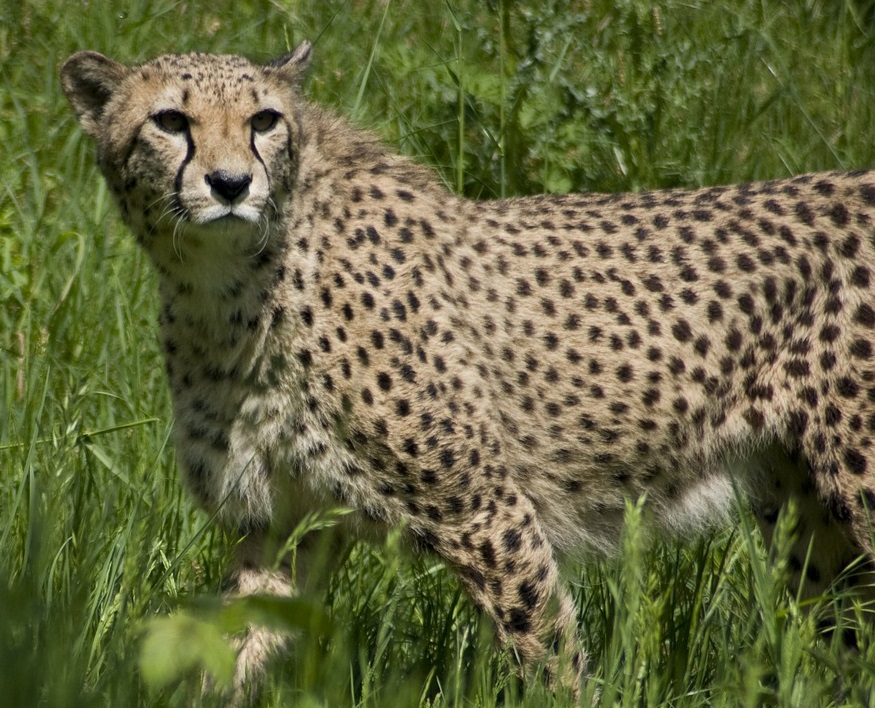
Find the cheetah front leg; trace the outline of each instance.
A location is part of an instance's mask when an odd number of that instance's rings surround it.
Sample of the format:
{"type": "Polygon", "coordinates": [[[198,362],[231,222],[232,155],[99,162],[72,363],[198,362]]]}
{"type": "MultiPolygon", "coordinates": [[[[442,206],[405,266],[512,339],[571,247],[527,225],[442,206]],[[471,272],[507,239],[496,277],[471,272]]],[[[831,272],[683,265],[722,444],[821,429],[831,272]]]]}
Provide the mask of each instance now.
{"type": "Polygon", "coordinates": [[[500,497],[485,503],[483,510],[475,516],[465,518],[465,526],[437,528],[433,541],[439,553],[456,572],[477,605],[489,614],[496,627],[499,640],[511,648],[518,660],[522,671],[529,674],[540,668],[548,684],[579,694],[581,674],[586,670],[586,657],[578,639],[575,607],[569,592],[562,584],[553,550],[541,528],[534,506],[526,496],[506,486],[500,492],[500,497]]]}
{"type": "MultiPolygon", "coordinates": [[[[282,558],[277,566],[277,559],[281,541],[271,531],[251,533],[241,540],[235,550],[234,564],[226,580],[223,594],[227,600],[256,596],[293,597],[307,590],[323,572],[319,560],[342,557],[343,536],[336,528],[309,535],[301,541],[295,549],[294,558],[282,558]],[[331,546],[332,553],[325,553],[327,544],[331,546]]],[[[262,625],[252,624],[232,640],[237,656],[233,681],[228,698],[232,706],[250,705],[261,693],[270,661],[282,656],[289,648],[292,637],[286,632],[262,625]]]]}
{"type": "MultiPolygon", "coordinates": [[[[225,582],[225,596],[228,600],[259,595],[269,595],[279,597],[291,597],[295,592],[288,567],[274,568],[267,556],[269,544],[265,533],[254,533],[242,539],[235,550],[234,565],[225,582]]],[[[233,642],[237,655],[237,659],[232,687],[233,704],[242,705],[258,694],[264,681],[266,669],[269,659],[283,652],[289,640],[287,635],[267,627],[256,625],[248,625],[242,634],[234,638],[233,642]]]]}

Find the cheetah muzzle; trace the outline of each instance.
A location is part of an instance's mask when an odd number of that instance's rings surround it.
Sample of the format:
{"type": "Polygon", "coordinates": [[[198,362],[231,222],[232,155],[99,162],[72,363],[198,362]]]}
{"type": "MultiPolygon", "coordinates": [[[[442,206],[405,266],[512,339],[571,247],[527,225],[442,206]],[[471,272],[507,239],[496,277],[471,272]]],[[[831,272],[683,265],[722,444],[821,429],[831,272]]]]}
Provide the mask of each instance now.
{"type": "MultiPolygon", "coordinates": [[[[822,591],[859,553],[872,555],[869,511],[875,504],[875,351],[875,174],[827,173],[738,186],[628,194],[577,194],[475,202],[448,193],[429,172],[303,99],[299,87],[311,54],[308,43],[264,66],[236,56],[173,55],[128,68],[94,52],[77,52],[62,67],[62,85],[85,131],[96,140],[99,165],[125,221],[154,263],[160,282],[160,332],[173,401],[176,451],[188,489],[224,525],[246,536],[233,577],[235,592],[291,594],[290,572],[271,572],[264,558],[266,538],[283,538],[309,509],[350,508],[347,533],[402,524],[408,537],[442,557],[526,666],[564,664],[571,685],[585,669],[570,595],[558,578],[557,559],[583,548],[609,552],[617,546],[627,500],[645,498],[646,517],[656,528],[684,534],[726,516],[737,488],[747,492],[767,537],[783,503],[794,497],[803,518],[794,558],[814,548],[801,581],[811,594],[822,591]]],[[[281,639],[254,631],[241,641],[237,690],[243,690],[281,639]]],[[[305,554],[299,553],[298,578],[306,571],[305,554]]]]}

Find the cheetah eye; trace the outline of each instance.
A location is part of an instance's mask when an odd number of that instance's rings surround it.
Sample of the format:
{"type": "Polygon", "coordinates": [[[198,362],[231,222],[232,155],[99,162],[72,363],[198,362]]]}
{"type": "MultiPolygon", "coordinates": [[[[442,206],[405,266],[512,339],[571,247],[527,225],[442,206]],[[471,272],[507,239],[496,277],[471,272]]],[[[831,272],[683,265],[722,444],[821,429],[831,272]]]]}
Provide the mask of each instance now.
{"type": "Polygon", "coordinates": [[[188,118],[181,112],[173,110],[164,110],[152,116],[152,120],[163,130],[170,133],[178,133],[187,131],[189,124],[188,118]]]}
{"type": "Polygon", "coordinates": [[[260,133],[268,132],[276,126],[280,116],[279,112],[269,109],[265,109],[253,115],[250,121],[253,130],[260,133]]]}

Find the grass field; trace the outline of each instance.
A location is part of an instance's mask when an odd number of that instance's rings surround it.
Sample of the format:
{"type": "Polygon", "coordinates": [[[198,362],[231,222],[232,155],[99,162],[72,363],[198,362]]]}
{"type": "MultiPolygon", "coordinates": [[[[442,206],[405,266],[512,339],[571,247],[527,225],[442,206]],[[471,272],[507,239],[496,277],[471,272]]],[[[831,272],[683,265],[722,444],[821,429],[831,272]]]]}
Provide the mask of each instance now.
{"type": "MultiPolygon", "coordinates": [[[[433,167],[449,188],[480,198],[547,191],[611,191],[724,183],[816,170],[875,166],[875,11],[871,0],[659,0],[542,0],[538,2],[382,0],[133,0],[125,4],[79,0],[4,0],[0,6],[0,693],[0,705],[31,707],[214,705],[199,696],[199,662],[224,670],[229,652],[219,630],[236,619],[215,606],[228,553],[227,542],[181,492],[169,437],[169,400],[157,343],[155,280],[148,263],[121,226],[94,165],[92,146],[80,133],[59,89],[57,68],[76,49],[94,48],[126,61],[193,48],[270,59],[308,37],[317,45],[308,93],[433,167]]],[[[599,687],[603,706],[862,706],[875,704],[875,631],[862,634],[860,652],[848,656],[824,636],[766,567],[760,540],[742,509],[736,527],[688,544],[646,542],[633,513],[621,559],[591,563],[571,574],[594,669],[585,700],[599,687]]],[[[562,706],[570,702],[533,684],[523,690],[448,571],[432,559],[399,557],[396,539],[382,546],[357,546],[328,579],[326,593],[267,617],[303,627],[293,655],[273,672],[263,704],[269,706],[562,706]]],[[[818,601],[814,614],[829,616],[835,596],[818,601]]]]}

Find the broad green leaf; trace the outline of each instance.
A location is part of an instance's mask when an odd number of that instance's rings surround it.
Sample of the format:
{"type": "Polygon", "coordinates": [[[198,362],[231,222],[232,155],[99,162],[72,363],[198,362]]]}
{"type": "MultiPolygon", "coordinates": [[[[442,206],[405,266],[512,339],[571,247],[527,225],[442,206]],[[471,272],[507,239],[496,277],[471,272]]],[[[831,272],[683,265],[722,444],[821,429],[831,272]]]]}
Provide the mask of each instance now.
{"type": "Polygon", "coordinates": [[[228,686],[233,676],[236,655],[224,635],[216,625],[180,613],[172,616],[155,619],[148,623],[140,654],[139,666],[144,680],[152,688],[160,688],[180,679],[185,675],[196,670],[205,670],[219,686],[228,686]]]}

